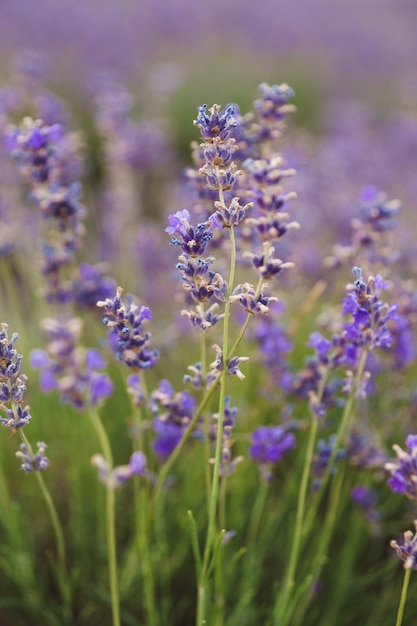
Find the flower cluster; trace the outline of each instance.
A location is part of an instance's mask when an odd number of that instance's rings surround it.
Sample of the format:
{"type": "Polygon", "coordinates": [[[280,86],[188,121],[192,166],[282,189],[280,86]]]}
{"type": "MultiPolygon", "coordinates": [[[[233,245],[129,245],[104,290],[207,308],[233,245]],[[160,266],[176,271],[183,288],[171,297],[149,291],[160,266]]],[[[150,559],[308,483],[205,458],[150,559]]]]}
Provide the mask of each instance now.
{"type": "Polygon", "coordinates": [[[143,323],[152,319],[152,312],[148,307],[135,304],[132,297],[128,296],[126,304],[121,299],[122,288],[118,286],[115,297],[97,302],[97,306],[103,309],[103,324],[108,327],[109,331],[108,337],[110,346],[117,359],[135,371],[151,369],[156,363],[159,355],[158,350],[149,348],[151,334],[143,329],[143,323]]]}
{"type": "Polygon", "coordinates": [[[352,271],[356,278],[353,284],[347,286],[348,296],[344,301],[343,308],[343,313],[352,315],[353,321],[345,326],[345,335],[353,349],[350,358],[355,359],[355,349],[363,348],[369,351],[379,348],[390,348],[392,337],[389,327],[389,321],[395,319],[398,308],[397,304],[389,306],[380,298],[381,291],[389,286],[380,275],[370,276],[366,282],[359,267],[354,267],[352,271]]]}
{"type": "Polygon", "coordinates": [[[128,464],[111,468],[102,455],[98,454],[93,455],[91,459],[91,464],[98,469],[99,480],[109,489],[116,489],[124,484],[135,475],[140,476],[146,476],[147,474],[146,466],[147,460],[144,454],[140,451],[135,451],[131,456],[128,464]]]}
{"type": "Polygon", "coordinates": [[[51,126],[44,124],[42,120],[34,120],[30,118],[25,118],[20,128],[16,127],[11,127],[6,130],[5,146],[17,164],[19,171],[25,179],[36,185],[40,183],[50,183],[54,181],[60,176],[56,169],[56,163],[55,159],[56,149],[56,143],[60,141],[64,130],[60,124],[54,124],[51,126]]]}
{"type": "Polygon", "coordinates": [[[396,226],[396,217],[401,209],[401,203],[396,199],[388,199],[386,195],[373,186],[366,186],[361,195],[361,203],[359,209],[359,217],[352,219],[352,233],[350,245],[344,246],[338,245],[333,248],[333,256],[326,259],[327,264],[334,267],[339,266],[346,259],[361,256],[369,263],[387,266],[395,260],[397,253],[393,251],[388,235],[396,226]]]}
{"type": "Polygon", "coordinates": [[[106,158],[110,165],[127,165],[135,170],[146,170],[166,162],[169,156],[169,147],[161,125],[147,121],[141,122],[135,122],[130,117],[133,105],[133,99],[130,93],[121,85],[113,81],[106,80],[104,84],[98,86],[96,102],[99,127],[105,144],[106,158]]]}
{"type": "Polygon", "coordinates": [[[198,169],[198,174],[204,181],[209,191],[215,191],[223,194],[233,188],[240,173],[232,160],[234,153],[237,149],[236,141],[232,136],[232,131],[237,125],[237,111],[235,106],[229,106],[222,110],[220,106],[216,104],[207,111],[207,105],[205,104],[198,108],[198,115],[194,123],[200,130],[202,141],[196,154],[196,159],[201,165],[198,169]]]}
{"type": "Polygon", "coordinates": [[[394,443],[393,448],[397,456],[396,460],[387,462],[384,467],[391,475],[388,482],[393,492],[404,494],[412,500],[417,500],[417,435],[409,434],[405,442],[409,451],[405,451],[398,445],[394,443]]]}
{"type": "MultiPolygon", "coordinates": [[[[378,349],[390,348],[392,336],[389,324],[396,318],[398,305],[389,305],[380,298],[381,291],[388,286],[379,275],[365,279],[360,268],[354,267],[352,271],[356,278],[355,283],[346,285],[347,295],[343,300],[342,313],[349,317],[339,332],[334,333],[330,339],[325,338],[320,332],[314,332],[310,335],[309,346],[315,350],[315,355],[309,358],[305,369],[293,376],[287,371],[284,378],[284,386],[288,391],[304,398],[310,395],[313,409],[322,416],[327,408],[337,402],[336,392],[342,388],[344,394],[350,394],[354,383],[353,372],[357,370],[361,358],[366,352],[368,365],[371,353],[378,349]],[[316,405],[310,393],[317,393],[325,371],[336,373],[341,368],[344,373],[344,384],[335,377],[326,382],[319,401],[316,405]]],[[[370,372],[365,370],[356,390],[358,396],[367,395],[370,376],[370,372]]]]}
{"type": "MultiPolygon", "coordinates": [[[[231,375],[236,375],[239,380],[243,380],[245,377],[241,371],[239,367],[240,363],[244,363],[249,361],[249,357],[244,356],[240,357],[232,357],[228,360],[226,370],[226,374],[231,375]]],[[[223,352],[221,348],[216,344],[212,345],[216,353],[216,357],[214,361],[210,364],[210,369],[212,373],[217,372],[221,372],[223,369],[223,352]]]]}
{"type": "Polygon", "coordinates": [[[6,146],[17,163],[21,175],[30,185],[32,198],[41,210],[43,216],[52,227],[47,240],[42,243],[43,257],[42,273],[46,278],[48,287],[46,297],[50,302],[66,302],[72,298],[71,289],[63,278],[64,269],[72,264],[75,253],[79,250],[84,233],[83,220],[85,216],[85,208],[79,203],[80,185],[75,181],[67,181],[59,157],[59,146],[63,136],[63,127],[57,124],[48,127],[42,120],[25,119],[21,126],[10,128],[6,136],[6,146]]]}
{"type": "MultiPolygon", "coordinates": [[[[232,435],[233,428],[235,424],[235,419],[238,411],[237,407],[231,407],[230,404],[231,398],[226,395],[225,402],[223,421],[222,443],[220,469],[220,476],[228,476],[233,473],[238,463],[242,461],[244,457],[240,456],[232,458],[231,448],[233,444],[232,435]]],[[[217,423],[219,416],[216,412],[212,417],[213,420],[212,425],[211,439],[215,442],[217,435],[218,427],[217,423]]],[[[213,464],[215,459],[210,459],[213,464]]]]}
{"type": "Polygon", "coordinates": [[[271,304],[278,301],[278,297],[266,296],[261,292],[258,294],[251,283],[246,283],[237,285],[230,297],[230,302],[238,302],[244,310],[252,315],[256,315],[258,314],[265,315],[269,313],[271,304]]]}
{"type": "Polygon", "coordinates": [[[228,287],[227,283],[218,272],[214,272],[210,268],[214,261],[214,257],[201,258],[207,246],[213,235],[211,222],[200,223],[195,228],[190,224],[191,216],[187,210],[183,210],[169,216],[169,226],[165,229],[171,236],[171,245],[180,246],[182,253],[179,257],[179,262],[176,266],[180,273],[185,291],[192,301],[198,303],[195,311],[187,309],[182,311],[182,315],[187,316],[194,326],[204,331],[218,323],[222,316],[216,313],[217,303],[213,303],[207,310],[199,306],[213,299],[221,303],[225,301],[228,287]]]}
{"type": "Polygon", "coordinates": [[[260,158],[265,152],[265,148],[280,137],[283,131],[287,114],[295,111],[295,106],[288,102],[294,95],[294,91],[286,83],[270,85],[263,82],[259,87],[260,96],[254,103],[254,111],[237,118],[237,125],[233,132],[233,136],[236,140],[238,147],[235,157],[236,160],[244,161],[249,158],[260,158]]]}
{"type": "Polygon", "coordinates": [[[352,489],[351,494],[352,500],[361,510],[369,524],[376,525],[380,519],[380,515],[376,507],[378,499],[375,491],[364,486],[358,485],[352,489]]]}
{"type": "Polygon", "coordinates": [[[6,130],[6,147],[16,162],[20,173],[30,186],[30,198],[36,203],[48,225],[49,230],[41,244],[43,259],[41,271],[46,280],[47,286],[45,296],[48,302],[57,302],[62,303],[75,302],[82,307],[95,306],[95,297],[107,297],[109,289],[114,290],[114,284],[112,280],[103,276],[103,268],[84,265],[80,267],[78,276],[72,277],[68,269],[74,264],[75,256],[82,244],[85,229],[83,224],[86,214],[86,208],[80,203],[81,185],[74,177],[79,173],[77,149],[77,143],[70,134],[65,134],[63,128],[60,124],[47,125],[41,120],[25,118],[20,127],[11,127],[6,130]]]}
{"type": "Polygon", "coordinates": [[[37,442],[37,451],[34,455],[30,446],[24,443],[20,443],[20,450],[16,452],[16,456],[21,460],[21,469],[26,472],[39,471],[46,469],[49,465],[49,461],[45,454],[47,446],[44,442],[37,442]]]}
{"type": "Polygon", "coordinates": [[[272,468],[289,450],[295,446],[296,442],[294,434],[288,431],[282,426],[261,426],[252,433],[252,442],[249,450],[249,454],[252,459],[258,463],[262,478],[267,481],[272,480],[272,468]]]}
{"type": "MultiPolygon", "coordinates": [[[[31,420],[30,407],[23,404],[23,397],[26,390],[27,377],[20,372],[20,365],[23,357],[14,349],[14,344],[18,337],[18,333],[14,333],[10,339],[8,335],[8,325],[2,322],[0,336],[0,411],[4,412],[5,417],[0,415],[0,423],[14,432],[24,427],[31,420]]],[[[20,450],[16,452],[16,456],[21,459],[21,469],[26,472],[41,471],[48,467],[49,461],[45,454],[46,444],[42,442],[37,443],[37,453],[34,454],[27,439],[22,435],[23,441],[20,445],[20,450]]]]}
{"type": "MultiPolygon", "coordinates": [[[[400,545],[395,539],[390,542],[391,547],[395,549],[399,558],[404,561],[404,569],[410,569],[417,570],[417,532],[414,534],[410,531],[404,531],[404,540],[400,545]]],[[[417,530],[417,519],[414,524],[417,530]]]]}
{"type": "MultiPolygon", "coordinates": [[[[196,403],[195,398],[190,395],[188,391],[175,393],[171,384],[168,380],[162,380],[159,384],[158,388],[151,394],[150,403],[150,407],[152,412],[155,416],[152,423],[156,436],[153,446],[155,452],[162,460],[166,460],[178,444],[192,419],[196,408],[196,403]]],[[[200,436],[196,430],[193,436],[200,436]]]]}
{"type": "Polygon", "coordinates": [[[20,373],[20,367],[23,356],[18,354],[13,345],[18,338],[18,334],[14,333],[10,339],[8,335],[8,325],[2,322],[0,336],[0,410],[4,412],[5,417],[0,416],[0,423],[4,426],[13,430],[16,430],[23,427],[31,420],[30,407],[23,405],[23,399],[26,388],[27,377],[20,373]]]}
{"type": "MultiPolygon", "coordinates": [[[[295,175],[295,169],[284,169],[282,156],[276,152],[274,141],[281,135],[286,114],[295,108],[286,103],[293,95],[293,91],[286,85],[270,85],[264,84],[260,86],[261,97],[253,104],[258,116],[257,123],[249,124],[245,131],[240,127],[239,145],[251,146],[249,157],[242,161],[242,168],[245,175],[241,184],[241,192],[252,207],[251,214],[245,221],[245,228],[242,234],[243,245],[248,244],[252,247],[243,254],[248,259],[258,275],[261,287],[268,281],[279,275],[282,271],[293,267],[293,263],[282,260],[275,255],[276,247],[290,230],[299,228],[298,222],[290,220],[290,215],[283,209],[288,201],[297,196],[294,192],[284,193],[283,182],[286,178],[295,175]]],[[[255,291],[257,299],[248,310],[242,301],[241,305],[249,312],[262,312],[262,307],[255,306],[267,297],[259,288],[255,291]]]]}
{"type": "Polygon", "coordinates": [[[258,114],[263,130],[263,139],[269,129],[269,134],[268,139],[273,139],[279,136],[282,127],[282,123],[288,113],[295,111],[294,105],[288,104],[289,100],[294,97],[294,90],[285,83],[278,85],[270,85],[266,83],[262,83],[259,87],[260,94],[260,98],[255,101],[254,106],[258,114]]]}
{"type": "Polygon", "coordinates": [[[337,438],[335,435],[331,435],[328,440],[320,439],[317,443],[317,450],[313,460],[312,472],[314,477],[313,486],[313,490],[318,490],[321,484],[324,474],[328,471],[332,474],[336,473],[337,467],[334,463],[339,460],[345,458],[345,451],[340,449],[334,452],[337,438]],[[331,459],[333,464],[329,466],[331,459]]]}
{"type": "Polygon", "coordinates": [[[40,385],[43,392],[50,392],[56,390],[64,403],[68,403],[80,410],[89,405],[97,405],[102,400],[110,396],[113,391],[113,384],[107,375],[101,371],[105,366],[105,362],[99,351],[94,348],[86,349],[79,344],[82,328],[81,318],[74,318],[65,323],[61,323],[53,319],[43,319],[42,326],[46,336],[46,348],[33,350],[31,354],[31,366],[40,371],[40,385]]]}

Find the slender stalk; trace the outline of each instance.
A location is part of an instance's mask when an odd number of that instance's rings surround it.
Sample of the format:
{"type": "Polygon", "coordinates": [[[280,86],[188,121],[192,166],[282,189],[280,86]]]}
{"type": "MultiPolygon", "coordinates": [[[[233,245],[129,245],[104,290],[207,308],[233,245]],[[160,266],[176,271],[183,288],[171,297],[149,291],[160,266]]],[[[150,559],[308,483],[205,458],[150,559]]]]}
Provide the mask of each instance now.
{"type": "MultiPolygon", "coordinates": [[[[207,509],[209,506],[209,500],[208,495],[210,491],[211,478],[209,461],[211,456],[210,433],[210,418],[208,413],[206,412],[203,419],[204,431],[204,448],[205,452],[204,467],[205,478],[207,498],[207,509]]],[[[202,380],[205,381],[207,373],[207,354],[206,335],[205,331],[200,331],[200,352],[201,372],[202,380]]],[[[204,303],[200,301],[200,314],[202,319],[204,319],[204,303]]]]}
{"type": "MultiPolygon", "coordinates": [[[[339,446],[345,435],[348,431],[351,423],[352,411],[356,397],[354,392],[359,388],[363,375],[368,352],[364,351],[359,362],[355,380],[354,389],[346,402],[337,433],[334,445],[323,477],[320,486],[320,493],[316,494],[313,506],[310,509],[308,518],[306,520],[303,535],[309,537],[313,525],[316,517],[317,510],[331,476],[331,471],[334,464],[339,446]]],[[[318,578],[326,559],[327,550],[330,543],[339,510],[339,503],[344,475],[344,468],[340,468],[338,473],[332,482],[326,516],[321,532],[317,550],[311,568],[311,574],[314,581],[318,578]]],[[[282,609],[280,612],[281,618],[276,613],[276,624],[284,626],[291,617],[291,612],[287,612],[287,616],[282,609]]],[[[307,608],[310,598],[306,600],[305,610],[307,608]]]]}
{"type": "Polygon", "coordinates": [[[312,410],[311,420],[311,424],[305,459],[298,496],[297,507],[293,538],[287,571],[284,583],[283,592],[279,597],[275,607],[274,614],[276,623],[285,625],[285,614],[289,597],[295,583],[295,574],[301,547],[303,532],[303,525],[305,517],[305,512],[307,496],[307,492],[311,469],[318,426],[318,419],[312,410]]]}
{"type": "Polygon", "coordinates": [[[258,538],[259,530],[269,490],[269,483],[263,479],[258,489],[257,494],[252,510],[247,532],[245,539],[245,543],[249,548],[242,565],[243,569],[242,592],[239,594],[240,600],[230,619],[230,624],[240,624],[242,616],[251,602],[256,592],[256,586],[258,582],[259,570],[258,563],[262,557],[259,553],[258,538]]]}
{"type": "MultiPolygon", "coordinates": [[[[64,611],[68,617],[70,613],[71,593],[71,588],[67,570],[66,546],[62,526],[51,494],[40,471],[35,471],[34,473],[51,520],[55,541],[57,553],[58,573],[58,581],[64,604],[64,611]]],[[[25,445],[28,452],[32,457],[32,449],[23,429],[19,429],[19,434],[22,441],[25,445]]]]}
{"type": "MultiPolygon", "coordinates": [[[[314,503],[310,510],[306,523],[305,535],[309,533],[314,523],[318,507],[324,494],[329,481],[331,477],[331,473],[339,446],[345,435],[348,430],[350,424],[353,406],[356,398],[353,390],[344,407],[338,430],[336,434],[336,438],[328,461],[326,469],[320,483],[320,491],[315,496],[314,503]]],[[[366,359],[368,354],[365,350],[360,360],[356,377],[355,378],[355,390],[357,390],[363,375],[366,359]]]]}
{"type": "Polygon", "coordinates": [[[207,391],[196,410],[194,415],[177,446],[175,448],[162,467],[155,486],[154,499],[155,507],[158,508],[165,483],[166,480],[172,467],[180,456],[184,447],[192,433],[198,421],[212,396],[216,390],[217,384],[221,377],[221,373],[219,373],[212,385],[207,391]]]}
{"type": "MultiPolygon", "coordinates": [[[[202,566],[201,577],[199,582],[198,605],[197,613],[199,621],[198,626],[205,623],[206,603],[206,595],[205,591],[208,583],[208,570],[215,541],[216,525],[216,517],[219,495],[219,484],[222,450],[226,389],[226,380],[228,361],[229,347],[228,349],[230,313],[230,298],[233,288],[236,259],[236,245],[233,227],[230,227],[230,240],[231,248],[229,281],[226,299],[223,329],[223,342],[222,346],[223,358],[222,368],[220,376],[220,387],[217,432],[209,510],[209,517],[202,566]]],[[[222,194],[220,194],[220,200],[222,200],[222,194]]]]}
{"type": "MultiPolygon", "coordinates": [[[[160,500],[161,494],[167,477],[172,467],[180,456],[184,447],[192,433],[198,421],[215,391],[222,375],[220,372],[202,399],[194,415],[180,441],[167,460],[164,464],[161,470],[156,484],[154,500],[156,506],[160,500]]],[[[227,362],[234,355],[240,344],[253,315],[248,313],[237,337],[227,355],[227,362]]],[[[264,281],[260,279],[257,287],[256,294],[259,295],[264,281]]]]}
{"type": "MultiPolygon", "coordinates": [[[[144,595],[144,600],[147,616],[147,624],[150,626],[157,626],[158,623],[155,602],[155,585],[149,538],[149,517],[148,494],[142,480],[138,477],[134,477],[134,495],[135,505],[136,539],[137,550],[141,558],[143,579],[144,595]]],[[[144,446],[142,426],[139,414],[135,424],[136,435],[134,441],[137,449],[142,450],[144,446]]],[[[136,410],[136,414],[140,413],[136,410]]]]}
{"type": "Polygon", "coordinates": [[[403,616],[407,597],[408,587],[412,570],[411,568],[405,568],[404,578],[403,583],[400,600],[396,619],[395,626],[402,626],[403,616]]]}
{"type": "MultiPolygon", "coordinates": [[[[106,487],[106,536],[108,559],[109,578],[113,626],[120,626],[120,619],[119,596],[117,570],[116,536],[115,527],[115,493],[113,488],[106,487]]],[[[113,458],[108,437],[96,408],[91,406],[90,413],[90,417],[101,447],[103,455],[110,468],[113,469],[113,458]]]]}
{"type": "MultiPolygon", "coordinates": [[[[304,526],[308,484],[309,482],[318,428],[318,419],[314,410],[311,410],[311,422],[305,458],[298,496],[295,524],[288,566],[284,583],[283,593],[278,596],[274,611],[275,619],[284,619],[290,592],[295,583],[294,579],[301,547],[302,538],[304,534],[305,530],[304,526]]],[[[327,378],[327,371],[324,371],[320,382],[320,386],[317,392],[317,399],[320,403],[323,395],[327,378]]]]}

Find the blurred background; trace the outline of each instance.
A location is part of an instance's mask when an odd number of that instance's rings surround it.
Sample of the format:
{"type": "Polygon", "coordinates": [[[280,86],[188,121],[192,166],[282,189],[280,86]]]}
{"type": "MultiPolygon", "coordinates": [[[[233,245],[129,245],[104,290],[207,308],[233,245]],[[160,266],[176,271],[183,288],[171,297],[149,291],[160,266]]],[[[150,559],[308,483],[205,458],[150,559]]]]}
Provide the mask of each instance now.
{"type": "MultiPolygon", "coordinates": [[[[66,186],[76,181],[86,213],[86,243],[80,255],[84,263],[100,263],[126,291],[139,295],[155,312],[152,334],[163,355],[165,369],[179,380],[183,372],[172,346],[183,341],[184,321],[172,322],[172,302],[178,314],[183,303],[174,300],[179,289],[173,275],[177,254],[164,230],[167,214],[196,205],[182,171],[192,163],[190,145],[200,135],[193,123],[200,105],[237,103],[242,114],[251,111],[260,83],[287,83],[294,89],[297,111],[288,117],[288,129],[280,140],[286,166],[297,170],[284,191],[296,190],[299,199],[290,203],[291,218],[301,223],[279,255],[294,262],[297,269],[282,280],[293,310],[298,313],[309,289],[324,279],[327,291],[318,304],[340,300],[339,288],[352,278],[348,268],[332,293],[337,273],[323,263],[335,245],[350,243],[352,218],[358,217],[364,190],[372,186],[403,203],[395,250],[402,279],[415,276],[417,257],[415,211],[417,207],[417,1],[411,0],[212,0],[198,3],[193,0],[1,0],[0,5],[0,130],[28,115],[43,118],[46,124],[63,123],[66,132],[57,152],[66,186]]],[[[36,269],[41,257],[37,241],[45,226],[11,157],[0,148],[0,274],[2,318],[20,333],[19,346],[28,367],[30,348],[42,346],[38,320],[52,313],[37,295],[43,281],[36,269]]],[[[80,587],[94,579],[98,551],[95,528],[102,524],[101,506],[90,506],[90,487],[98,481],[87,463],[73,464],[74,450],[85,460],[96,450],[86,425],[70,430],[71,412],[55,425],[51,458],[63,468],[52,477],[60,506],[74,531],[74,554],[82,556],[80,587]],[[84,521],[75,508],[85,506],[84,521]]],[[[129,408],[115,399],[107,414],[117,459],[126,459],[131,445],[124,420],[113,420],[113,414],[128,415],[129,408]]],[[[50,440],[49,419],[57,407],[33,386],[34,440],[50,440]]],[[[415,402],[399,384],[399,423],[415,423],[415,402]]],[[[301,362],[309,331],[315,329],[315,310],[293,333],[301,348],[293,358],[301,362]]],[[[386,623],[381,595],[395,606],[399,592],[381,593],[376,587],[373,604],[365,594],[362,606],[378,605],[382,620],[371,618],[369,624],[386,623]]],[[[24,593],[25,581],[17,569],[10,593],[19,608],[23,598],[39,597],[24,593]]],[[[34,502],[29,481],[22,497],[21,480],[14,471],[13,489],[23,503],[34,502]]],[[[255,375],[252,390],[238,396],[241,405],[258,406],[258,388],[255,375]]],[[[86,339],[94,346],[103,329],[88,318],[86,339]]],[[[409,308],[416,324],[417,296],[412,282],[409,308]]],[[[5,467],[17,467],[12,445],[8,457],[2,454],[5,467]]],[[[101,623],[91,609],[92,621],[87,617],[80,624],[101,623]]],[[[389,540],[375,547],[385,557],[389,540]]],[[[21,624],[29,621],[6,621],[0,609],[0,623],[21,624]]],[[[401,527],[397,522],[387,535],[391,538],[401,527]]],[[[15,561],[12,549],[10,581],[14,573],[15,561]]],[[[189,353],[181,347],[182,358],[188,364],[189,353]]],[[[36,589],[38,573],[35,568],[32,589],[36,589]]],[[[40,528],[47,543],[47,523],[40,528]]],[[[415,376],[409,386],[415,397],[415,376]]],[[[189,493],[194,497],[194,485],[189,481],[189,493]]],[[[30,604],[27,614],[37,616],[30,604]]]]}
{"type": "Polygon", "coordinates": [[[358,100],[368,103],[380,111],[415,110],[417,95],[417,40],[415,33],[417,6],[413,0],[294,0],[287,2],[276,0],[215,0],[197,3],[190,0],[87,0],[81,3],[70,0],[38,0],[35,7],[31,0],[15,0],[0,4],[1,80],[6,83],[17,53],[26,50],[45,54],[45,78],[50,88],[81,106],[97,87],[100,72],[109,71],[133,91],[139,106],[152,107],[152,96],[170,93],[172,110],[176,119],[193,115],[197,104],[203,101],[238,102],[243,106],[251,102],[256,85],[262,81],[290,83],[296,91],[298,110],[297,123],[318,131],[324,124],[329,100],[358,100]]]}
{"type": "MultiPolygon", "coordinates": [[[[116,226],[108,217],[116,203],[141,214],[142,224],[188,205],[175,190],[182,169],[191,163],[190,142],[198,136],[192,123],[198,105],[237,103],[242,114],[250,110],[260,82],[287,83],[295,90],[296,113],[292,117],[282,147],[287,165],[298,170],[293,186],[299,197],[295,217],[301,224],[298,269],[314,273],[322,270],[323,240],[342,243],[349,235],[351,218],[357,215],[362,189],[369,184],[403,202],[403,249],[414,256],[414,211],[417,194],[416,162],[417,146],[417,4],[412,0],[256,0],[232,0],[195,3],[191,0],[87,0],[81,3],[70,0],[37,0],[16,0],[0,3],[0,120],[18,122],[24,114],[42,118],[48,123],[63,121],[68,129],[79,132],[78,145],[71,148],[76,155],[91,222],[108,224],[108,231],[116,226]],[[307,236],[311,244],[303,259],[303,243],[307,236]]],[[[14,203],[3,189],[2,222],[7,223],[7,207],[14,203]]],[[[103,234],[96,257],[112,246],[103,234]]]]}

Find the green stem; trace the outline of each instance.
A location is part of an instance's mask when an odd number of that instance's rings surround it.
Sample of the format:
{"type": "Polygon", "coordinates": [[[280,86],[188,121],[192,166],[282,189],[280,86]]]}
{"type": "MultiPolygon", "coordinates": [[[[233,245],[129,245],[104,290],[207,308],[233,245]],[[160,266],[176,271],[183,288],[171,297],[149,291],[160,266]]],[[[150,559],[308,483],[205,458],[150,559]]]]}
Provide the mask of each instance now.
{"type": "Polygon", "coordinates": [[[314,504],[309,511],[309,515],[306,521],[306,527],[305,534],[309,533],[316,519],[317,511],[331,476],[331,472],[335,461],[339,446],[349,428],[353,406],[356,399],[355,393],[358,388],[363,376],[366,361],[368,352],[364,350],[359,363],[354,388],[345,405],[329,460],[325,471],[320,483],[320,491],[315,495],[314,504]]]}
{"type": "MultiPolygon", "coordinates": [[[[156,484],[154,500],[156,506],[159,502],[165,482],[172,467],[180,456],[184,447],[191,435],[198,421],[215,391],[221,376],[220,372],[202,399],[194,415],[180,441],[176,447],[162,467],[156,484]]],[[[241,342],[251,319],[253,315],[248,313],[239,333],[236,339],[227,355],[227,361],[229,361],[235,353],[241,342]]],[[[256,292],[259,296],[263,283],[263,279],[260,279],[257,288],[256,292]]]]}
{"type": "MultiPolygon", "coordinates": [[[[352,411],[356,397],[356,392],[361,384],[368,352],[364,351],[359,362],[355,380],[354,388],[345,405],[344,409],[336,437],[326,469],[321,481],[320,487],[320,491],[315,497],[314,504],[310,509],[308,518],[306,520],[303,535],[309,537],[311,530],[316,519],[317,510],[330,479],[332,470],[340,444],[351,426],[352,411]]],[[[345,466],[342,466],[332,482],[326,516],[321,532],[317,550],[314,558],[309,576],[313,576],[313,580],[317,580],[320,575],[323,566],[326,560],[327,552],[331,539],[339,510],[339,503],[344,475],[345,466]]],[[[287,616],[282,612],[282,621],[275,622],[281,626],[284,626],[291,617],[291,612],[287,612],[287,616]]],[[[308,606],[310,599],[310,596],[306,601],[304,612],[308,606]]]]}
{"type": "MultiPolygon", "coordinates": [[[[68,582],[66,548],[63,530],[53,499],[49,490],[40,471],[35,471],[34,473],[47,508],[51,521],[55,539],[57,554],[59,576],[58,578],[61,591],[66,608],[68,610],[70,599],[70,588],[68,582]]],[[[23,443],[24,443],[29,454],[33,457],[32,449],[23,429],[19,429],[18,432],[23,443]]]]}
{"type": "MultiPolygon", "coordinates": [[[[150,527],[149,518],[148,494],[144,482],[138,477],[134,477],[133,486],[134,493],[136,542],[137,550],[141,559],[144,594],[144,602],[147,615],[147,623],[150,626],[157,626],[157,616],[155,604],[155,585],[151,555],[149,531],[150,527]]],[[[133,442],[136,450],[143,450],[145,446],[143,427],[142,412],[133,406],[134,426],[134,433],[133,442]]]]}
{"type": "MultiPolygon", "coordinates": [[[[204,429],[204,451],[205,449],[204,470],[206,487],[207,501],[207,511],[209,508],[209,497],[211,480],[210,467],[209,463],[211,454],[210,431],[210,415],[206,412],[203,419],[204,429]]],[[[201,372],[202,380],[205,381],[207,374],[207,354],[206,335],[205,331],[200,331],[200,350],[201,354],[200,358],[201,366],[201,372]]],[[[200,302],[200,314],[202,319],[204,319],[204,303],[200,302]]]]}
{"type": "Polygon", "coordinates": [[[248,547],[248,551],[243,562],[242,591],[239,595],[240,600],[230,619],[230,624],[240,624],[242,620],[242,616],[245,612],[250,604],[256,592],[256,587],[258,582],[259,570],[259,563],[263,555],[259,553],[258,534],[269,490],[269,482],[263,480],[260,485],[257,491],[257,495],[253,506],[247,532],[245,539],[245,543],[248,547]]]}
{"type": "Polygon", "coordinates": [[[283,594],[278,596],[278,600],[275,607],[274,616],[277,624],[285,625],[285,614],[289,597],[295,583],[295,574],[299,557],[303,533],[303,524],[305,516],[305,512],[308,486],[313,458],[318,426],[318,419],[312,410],[311,419],[311,425],[302,475],[298,497],[297,507],[294,531],[288,567],[283,589],[283,594]]]}
{"type": "Polygon", "coordinates": [[[192,433],[198,421],[212,396],[216,390],[217,384],[221,377],[221,373],[219,373],[212,385],[207,391],[196,410],[194,415],[177,446],[175,448],[162,467],[156,483],[154,497],[154,501],[157,514],[163,489],[170,470],[180,456],[184,447],[192,433]]]}
{"type": "Polygon", "coordinates": [[[402,626],[403,617],[407,596],[408,587],[412,570],[411,568],[406,568],[405,570],[403,583],[399,605],[396,619],[395,626],[402,626]]]}
{"type": "MultiPolygon", "coordinates": [[[[120,626],[120,617],[119,598],[117,568],[116,540],[115,523],[115,493],[113,488],[106,487],[106,536],[108,559],[109,578],[111,601],[113,626],[120,626]]],[[[108,464],[110,472],[113,468],[113,458],[108,437],[96,408],[91,406],[90,416],[100,444],[104,458],[108,464]]]]}
{"type": "Polygon", "coordinates": [[[220,375],[220,387],[218,417],[216,442],[209,509],[209,517],[202,566],[201,577],[199,583],[198,606],[197,615],[199,615],[199,626],[205,622],[205,592],[208,582],[208,570],[215,541],[217,509],[219,496],[219,484],[222,453],[224,417],[225,409],[226,387],[226,382],[229,348],[228,349],[230,313],[230,296],[233,290],[236,259],[236,245],[233,227],[230,227],[230,235],[231,251],[229,281],[226,299],[223,329],[223,339],[222,350],[223,356],[222,369],[220,375]]]}

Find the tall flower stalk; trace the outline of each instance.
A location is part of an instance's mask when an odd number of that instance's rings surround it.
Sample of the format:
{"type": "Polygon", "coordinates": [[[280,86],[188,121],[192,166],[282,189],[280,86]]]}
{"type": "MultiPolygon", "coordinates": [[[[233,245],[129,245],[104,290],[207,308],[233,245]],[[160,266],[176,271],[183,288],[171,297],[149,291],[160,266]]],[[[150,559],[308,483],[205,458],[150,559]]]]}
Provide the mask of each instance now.
{"type": "Polygon", "coordinates": [[[2,322],[0,336],[0,411],[4,412],[4,417],[0,416],[0,423],[14,433],[18,433],[21,440],[20,449],[15,453],[21,462],[21,469],[26,472],[34,473],[51,521],[55,539],[57,555],[57,573],[59,586],[63,601],[65,615],[69,616],[71,612],[71,582],[68,576],[68,570],[65,539],[58,513],[51,494],[43,478],[41,472],[49,466],[49,461],[45,454],[47,445],[42,442],[37,442],[37,451],[33,452],[32,447],[24,432],[24,428],[31,420],[30,407],[23,404],[27,378],[25,374],[20,372],[20,365],[23,357],[14,349],[14,344],[19,335],[15,332],[9,340],[8,325],[2,322]]]}
{"type": "MultiPolygon", "coordinates": [[[[347,295],[343,304],[343,313],[350,316],[341,333],[333,336],[331,341],[327,340],[318,333],[314,333],[309,340],[316,351],[316,360],[311,370],[318,373],[316,381],[319,387],[310,389],[310,405],[312,409],[312,423],[299,493],[295,525],[289,561],[282,592],[278,595],[274,611],[275,624],[285,626],[291,619],[295,606],[291,599],[296,582],[295,578],[302,542],[308,539],[321,498],[331,478],[337,454],[344,439],[351,429],[354,403],[366,395],[366,386],[370,381],[365,369],[369,353],[377,349],[390,347],[392,340],[389,324],[396,317],[397,305],[388,306],[380,297],[381,291],[388,286],[379,275],[365,279],[360,268],[354,266],[353,273],[356,278],[355,282],[347,284],[347,295]],[[306,515],[307,485],[312,466],[312,448],[315,443],[318,422],[318,418],[323,419],[325,412],[324,396],[326,381],[330,373],[340,367],[349,369],[346,374],[345,390],[348,394],[323,475],[320,480],[320,493],[316,494],[306,515]]],[[[336,520],[344,473],[340,469],[336,476],[332,477],[329,498],[329,505],[321,531],[315,556],[306,581],[318,579],[324,563],[336,520]]],[[[300,592],[304,593],[302,586],[300,592]]]]}

